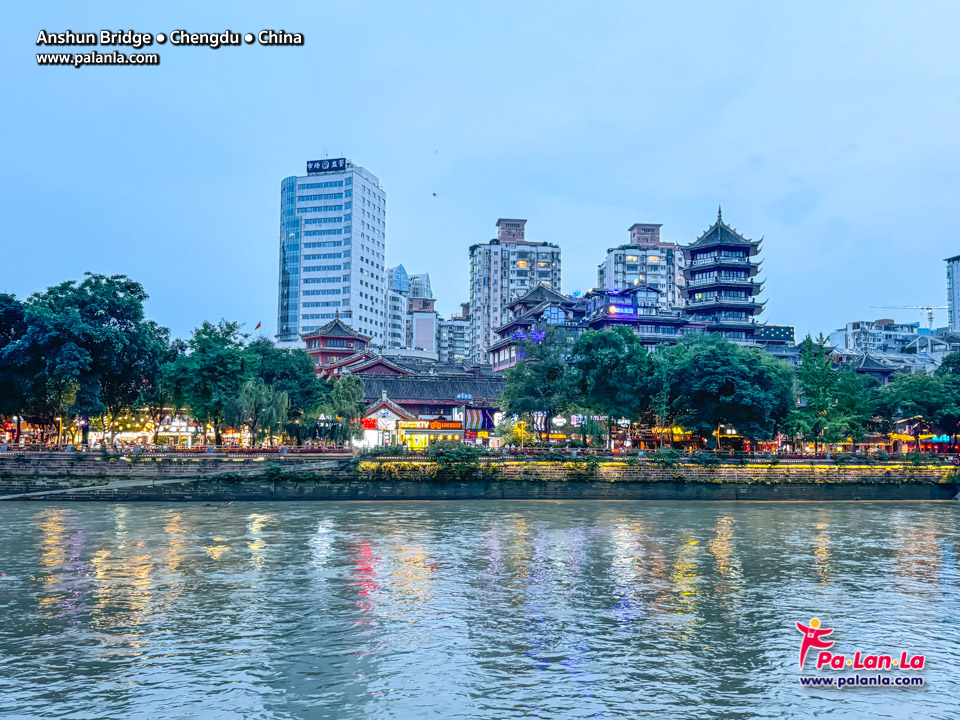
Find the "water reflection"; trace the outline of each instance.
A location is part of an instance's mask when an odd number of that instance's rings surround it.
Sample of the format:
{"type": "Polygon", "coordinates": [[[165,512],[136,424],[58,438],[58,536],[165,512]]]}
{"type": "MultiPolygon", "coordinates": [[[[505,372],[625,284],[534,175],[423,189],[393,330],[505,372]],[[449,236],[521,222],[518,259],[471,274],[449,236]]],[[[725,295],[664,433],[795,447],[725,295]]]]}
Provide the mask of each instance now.
{"type": "Polygon", "coordinates": [[[0,696],[12,716],[79,717],[164,716],[293,718],[520,717],[814,717],[955,717],[960,683],[951,670],[960,657],[952,629],[957,623],[959,510],[951,504],[764,505],[615,503],[299,504],[5,506],[4,552],[0,554],[0,696]],[[865,647],[907,643],[931,658],[923,693],[862,691],[841,696],[800,690],[796,681],[796,621],[816,614],[837,629],[837,640],[865,647]]]}

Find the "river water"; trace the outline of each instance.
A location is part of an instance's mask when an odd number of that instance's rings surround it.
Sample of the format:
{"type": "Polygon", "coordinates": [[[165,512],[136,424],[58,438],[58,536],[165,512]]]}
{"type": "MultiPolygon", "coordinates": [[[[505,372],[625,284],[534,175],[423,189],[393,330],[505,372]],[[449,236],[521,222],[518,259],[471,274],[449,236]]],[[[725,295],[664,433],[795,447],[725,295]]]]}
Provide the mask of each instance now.
{"type": "MultiPolygon", "coordinates": [[[[960,716],[960,568],[960,503],[776,503],[506,502],[302,503],[166,504],[67,504],[3,503],[0,512],[0,716],[67,718],[634,718],[647,713],[661,718],[955,718],[960,716]],[[808,689],[798,683],[799,622],[817,616],[833,633],[837,653],[907,651],[925,654],[924,688],[808,689]]],[[[803,674],[830,676],[813,668],[814,649],[803,674]]]]}

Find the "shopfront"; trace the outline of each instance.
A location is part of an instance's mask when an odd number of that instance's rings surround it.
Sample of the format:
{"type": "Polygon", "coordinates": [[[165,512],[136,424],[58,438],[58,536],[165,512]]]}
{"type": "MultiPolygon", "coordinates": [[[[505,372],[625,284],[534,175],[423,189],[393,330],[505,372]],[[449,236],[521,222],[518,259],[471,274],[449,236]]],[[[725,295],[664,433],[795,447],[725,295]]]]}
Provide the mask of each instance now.
{"type": "Polygon", "coordinates": [[[411,449],[425,449],[435,442],[444,441],[457,441],[462,442],[464,438],[463,424],[459,421],[445,420],[417,420],[415,421],[398,421],[396,425],[400,444],[404,444],[411,449]]]}

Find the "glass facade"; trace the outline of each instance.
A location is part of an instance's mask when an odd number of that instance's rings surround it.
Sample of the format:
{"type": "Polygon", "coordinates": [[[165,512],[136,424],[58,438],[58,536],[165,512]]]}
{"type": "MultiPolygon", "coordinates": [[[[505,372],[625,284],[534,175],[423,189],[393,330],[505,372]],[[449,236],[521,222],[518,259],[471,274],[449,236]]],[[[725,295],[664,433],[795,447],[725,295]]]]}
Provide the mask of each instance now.
{"type": "Polygon", "coordinates": [[[279,341],[294,341],[298,339],[298,297],[300,266],[300,244],[301,222],[296,212],[296,177],[288,177],[282,181],[281,190],[280,268],[277,333],[279,341]]]}

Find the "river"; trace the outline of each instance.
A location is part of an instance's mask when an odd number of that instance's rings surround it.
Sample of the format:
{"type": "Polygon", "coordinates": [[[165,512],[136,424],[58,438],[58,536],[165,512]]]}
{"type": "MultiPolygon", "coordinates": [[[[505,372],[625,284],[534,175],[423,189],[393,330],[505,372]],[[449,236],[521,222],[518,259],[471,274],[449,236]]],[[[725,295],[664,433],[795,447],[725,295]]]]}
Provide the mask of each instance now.
{"type": "MultiPolygon", "coordinates": [[[[3,503],[0,511],[0,717],[99,718],[634,718],[645,714],[665,718],[952,718],[960,715],[959,503],[765,503],[517,502],[143,504],[3,503]],[[809,689],[798,683],[799,622],[816,617],[833,630],[834,652],[919,653],[926,656],[922,688],[809,689]]],[[[814,649],[802,675],[829,676],[813,669],[814,649]]]]}

